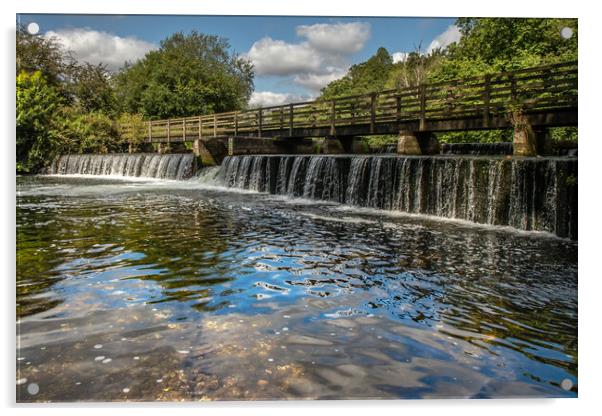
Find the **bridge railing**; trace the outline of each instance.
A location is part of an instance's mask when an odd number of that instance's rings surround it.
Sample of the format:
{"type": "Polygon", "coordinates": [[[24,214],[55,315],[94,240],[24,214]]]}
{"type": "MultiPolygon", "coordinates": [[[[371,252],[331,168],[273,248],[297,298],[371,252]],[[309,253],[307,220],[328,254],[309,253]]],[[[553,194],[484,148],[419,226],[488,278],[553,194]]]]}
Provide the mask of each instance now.
{"type": "Polygon", "coordinates": [[[417,121],[461,119],[482,117],[484,125],[493,117],[505,117],[510,109],[519,107],[525,112],[549,111],[556,109],[573,109],[577,107],[578,93],[577,62],[573,61],[506,72],[426,84],[400,89],[394,89],[332,99],[295,103],[236,112],[231,112],[147,122],[146,141],[183,141],[230,135],[244,136],[251,135],[260,137],[267,133],[277,133],[282,137],[293,136],[298,129],[327,128],[334,135],[338,126],[364,126],[367,133],[373,133],[378,124],[417,121]]]}

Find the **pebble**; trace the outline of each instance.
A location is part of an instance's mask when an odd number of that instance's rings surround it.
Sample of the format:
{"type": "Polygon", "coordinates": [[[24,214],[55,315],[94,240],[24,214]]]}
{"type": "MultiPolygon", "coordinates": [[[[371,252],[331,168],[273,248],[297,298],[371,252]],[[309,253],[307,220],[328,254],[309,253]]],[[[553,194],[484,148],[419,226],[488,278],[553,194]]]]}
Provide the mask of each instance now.
{"type": "Polygon", "coordinates": [[[273,362],[275,360],[272,358],[268,358],[269,363],[270,362],[273,362]]]}
{"type": "Polygon", "coordinates": [[[103,360],[102,363],[105,364],[111,362],[112,360],[111,358],[107,358],[103,360]]]}
{"type": "Polygon", "coordinates": [[[156,382],[158,383],[162,383],[163,381],[162,377],[161,379],[157,379],[156,382]]]}
{"type": "Polygon", "coordinates": [[[130,389],[129,388],[125,388],[121,391],[124,393],[129,393],[130,389]]]}
{"type": "Polygon", "coordinates": [[[188,350],[178,350],[178,353],[183,354],[189,354],[190,351],[188,350]]]}
{"type": "Polygon", "coordinates": [[[138,360],[141,358],[138,356],[133,357],[134,360],[138,360]]]}
{"type": "Polygon", "coordinates": [[[282,331],[287,331],[290,329],[288,327],[284,327],[283,326],[282,331]]]}
{"type": "Polygon", "coordinates": [[[100,349],[104,346],[101,344],[97,344],[93,346],[95,347],[93,348],[98,349],[100,349]]]}
{"type": "Polygon", "coordinates": [[[98,361],[102,361],[107,357],[103,356],[98,356],[93,360],[98,361]]]}
{"type": "Polygon", "coordinates": [[[27,382],[27,378],[21,378],[16,381],[17,386],[18,385],[21,385],[26,383],[27,382]]]}

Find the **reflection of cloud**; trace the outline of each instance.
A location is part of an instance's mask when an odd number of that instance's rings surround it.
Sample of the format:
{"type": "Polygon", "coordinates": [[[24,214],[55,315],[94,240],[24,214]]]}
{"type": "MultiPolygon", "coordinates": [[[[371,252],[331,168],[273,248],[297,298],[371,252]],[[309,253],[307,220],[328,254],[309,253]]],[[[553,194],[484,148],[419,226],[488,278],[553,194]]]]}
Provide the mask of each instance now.
{"type": "Polygon", "coordinates": [[[117,70],[127,61],[133,62],[143,57],[149,51],[157,47],[153,44],[133,37],[122,37],[105,32],[81,28],[75,28],[73,29],[64,29],[56,31],[49,31],[44,34],[45,38],[54,38],[60,42],[64,47],[72,51],[76,59],[81,62],[88,62],[92,64],[104,63],[112,70],[117,70]]]}

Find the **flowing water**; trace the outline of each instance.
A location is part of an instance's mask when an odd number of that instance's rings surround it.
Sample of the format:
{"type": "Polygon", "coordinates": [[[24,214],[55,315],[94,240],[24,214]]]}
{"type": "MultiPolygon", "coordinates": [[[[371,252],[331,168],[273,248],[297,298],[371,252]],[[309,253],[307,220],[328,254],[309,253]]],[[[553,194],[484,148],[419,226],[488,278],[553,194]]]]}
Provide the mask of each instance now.
{"type": "MultiPolygon", "coordinates": [[[[17,178],[17,401],[130,400],[185,400],[506,397],[575,397],[577,393],[577,242],[545,232],[533,232],[378,209],[397,202],[372,191],[377,179],[352,183],[325,159],[287,158],[277,164],[271,159],[254,157],[236,161],[251,173],[230,175],[233,159],[222,168],[204,170],[201,176],[181,181],[107,176],[42,176],[17,178]],[[355,198],[364,198],[356,207],[345,203],[355,198]],[[267,188],[264,171],[270,168],[269,194],[267,188]]],[[[363,163],[339,157],[353,175],[374,178],[375,158],[363,163]]],[[[482,169],[495,184],[505,175],[490,167],[482,169]]],[[[487,200],[498,197],[493,191],[480,191],[487,200]]],[[[388,160],[383,158],[378,169],[386,173],[388,160]]],[[[412,172],[413,166],[395,166],[412,172]]]]}
{"type": "Polygon", "coordinates": [[[577,159],[568,157],[540,158],[465,157],[449,156],[426,157],[420,156],[259,156],[226,157],[216,176],[215,182],[226,186],[289,196],[331,201],[364,207],[464,220],[484,224],[513,227],[518,229],[550,232],[562,237],[577,238],[577,159]]]}
{"type": "Polygon", "coordinates": [[[173,154],[139,153],[137,154],[76,154],[60,156],[49,167],[49,174],[74,175],[96,175],[175,179],[189,179],[194,173],[194,154],[173,154]]]}

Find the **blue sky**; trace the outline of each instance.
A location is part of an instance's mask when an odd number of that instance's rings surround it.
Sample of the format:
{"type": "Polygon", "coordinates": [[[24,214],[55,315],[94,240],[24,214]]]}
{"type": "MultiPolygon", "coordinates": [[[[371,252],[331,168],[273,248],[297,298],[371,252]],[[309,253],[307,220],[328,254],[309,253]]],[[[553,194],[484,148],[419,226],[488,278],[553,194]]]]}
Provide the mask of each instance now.
{"type": "Polygon", "coordinates": [[[232,50],[252,60],[256,67],[255,90],[251,104],[260,105],[277,104],[316,96],[324,84],[343,75],[350,65],[366,60],[382,45],[397,59],[403,59],[403,53],[413,51],[420,45],[424,51],[433,46],[445,46],[459,38],[459,33],[453,25],[455,18],[335,17],[272,16],[116,15],[46,15],[20,14],[16,17],[21,24],[37,23],[41,34],[56,37],[82,61],[107,63],[111,69],[118,69],[126,59],[137,60],[149,50],[157,47],[161,40],[178,30],[186,33],[194,29],[200,32],[219,35],[229,39],[232,50]]]}

